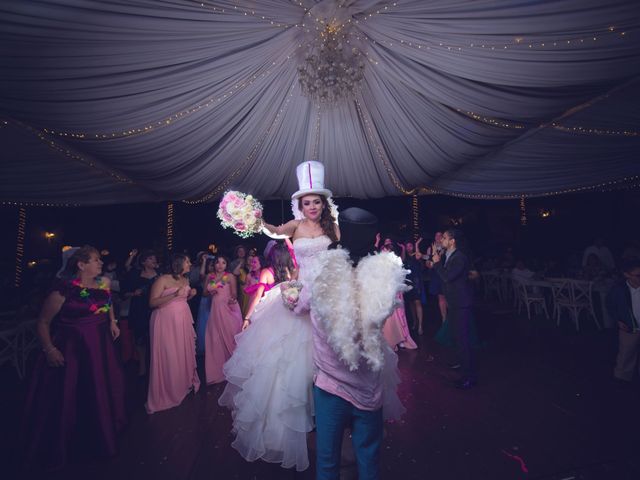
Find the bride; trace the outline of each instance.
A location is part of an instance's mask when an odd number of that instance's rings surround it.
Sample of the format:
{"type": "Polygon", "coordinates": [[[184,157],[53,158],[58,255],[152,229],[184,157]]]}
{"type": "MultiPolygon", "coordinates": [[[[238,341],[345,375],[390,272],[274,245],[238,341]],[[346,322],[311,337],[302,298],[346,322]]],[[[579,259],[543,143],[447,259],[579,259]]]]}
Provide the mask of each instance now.
{"type": "Polygon", "coordinates": [[[309,467],[306,436],[313,428],[312,384],[313,378],[312,333],[309,313],[311,292],[318,266],[313,257],[338,240],[340,234],[336,219],[332,212],[331,192],[323,187],[323,165],[313,160],[298,165],[297,172],[300,189],[292,195],[296,218],[281,226],[263,225],[270,233],[291,238],[298,266],[298,281],[303,285],[294,311],[289,310],[282,301],[279,287],[270,289],[252,313],[250,319],[250,327],[237,336],[237,346],[232,357],[224,366],[224,373],[228,383],[219,400],[220,405],[232,409],[234,441],[232,445],[248,462],[260,459],[300,471],[309,467]]]}
{"type": "Polygon", "coordinates": [[[314,427],[313,390],[314,371],[312,329],[310,314],[312,290],[322,264],[322,255],[317,255],[341,238],[337,222],[337,210],[331,200],[331,191],[324,188],[324,172],[322,163],[308,160],[297,167],[299,190],[292,195],[292,208],[296,218],[281,226],[264,225],[270,235],[291,237],[298,266],[298,280],[302,285],[298,301],[293,311],[286,307],[281,297],[280,288],[270,288],[251,315],[249,327],[236,337],[237,346],[232,356],[224,366],[223,372],[228,383],[219,400],[220,404],[232,410],[234,440],[232,445],[247,461],[262,460],[280,464],[285,468],[295,467],[299,472],[308,468],[307,435],[314,427]]]}

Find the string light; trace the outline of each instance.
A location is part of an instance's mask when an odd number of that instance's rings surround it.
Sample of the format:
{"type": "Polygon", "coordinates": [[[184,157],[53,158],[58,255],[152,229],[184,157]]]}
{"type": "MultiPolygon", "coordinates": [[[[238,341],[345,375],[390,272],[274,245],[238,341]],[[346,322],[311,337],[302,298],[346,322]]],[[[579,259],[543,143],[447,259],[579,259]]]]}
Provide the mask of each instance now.
{"type": "Polygon", "coordinates": [[[412,189],[410,194],[437,194],[469,199],[494,200],[542,197],[576,193],[582,193],[596,190],[605,191],[623,189],[634,189],[640,187],[640,175],[636,175],[590,185],[550,191],[531,193],[516,192],[501,194],[476,194],[446,190],[430,187],[421,186],[412,189]]]}
{"type": "Polygon", "coordinates": [[[321,105],[316,103],[316,118],[314,130],[314,144],[312,156],[312,160],[318,160],[319,144],[320,132],[321,110],[321,105]]]}
{"type": "Polygon", "coordinates": [[[520,199],[520,222],[521,226],[526,226],[527,224],[526,205],[524,196],[523,195],[520,199]]]}
{"type": "Polygon", "coordinates": [[[304,44],[298,44],[292,53],[283,52],[280,61],[274,61],[262,72],[253,74],[249,77],[221,90],[223,92],[216,95],[176,113],[173,113],[159,120],[150,122],[147,125],[103,133],[98,132],[94,133],[62,131],[58,129],[47,128],[43,128],[43,132],[52,135],[82,140],[98,141],[132,137],[143,135],[153,132],[171,125],[177,121],[182,120],[202,110],[216,105],[247,89],[255,83],[269,76],[287,62],[296,57],[296,50],[301,49],[304,44]]]}
{"type": "Polygon", "coordinates": [[[23,207],[79,207],[79,204],[60,203],[52,202],[32,202],[10,201],[1,201],[0,205],[4,206],[23,207]]]}
{"type": "Polygon", "coordinates": [[[502,128],[511,129],[526,129],[525,125],[520,124],[516,122],[509,121],[483,116],[474,112],[461,110],[462,109],[456,109],[457,112],[462,114],[469,118],[483,123],[502,128]]]}
{"type": "Polygon", "coordinates": [[[387,158],[386,153],[374,133],[368,118],[363,113],[359,100],[357,98],[355,101],[357,111],[359,116],[364,123],[366,132],[371,143],[374,147],[377,155],[394,186],[398,191],[405,195],[430,194],[438,194],[471,199],[512,199],[516,198],[549,196],[590,191],[598,189],[614,188],[621,184],[625,184],[640,180],[640,175],[627,177],[598,184],[564,189],[530,194],[520,192],[516,192],[504,194],[472,194],[460,192],[444,190],[425,186],[421,186],[410,189],[405,188],[397,177],[387,158]]]}
{"type": "Polygon", "coordinates": [[[628,37],[628,31],[617,32],[614,27],[607,27],[590,34],[577,37],[559,38],[549,41],[526,41],[526,37],[520,36],[514,37],[512,41],[495,43],[485,42],[471,42],[463,44],[450,44],[447,42],[435,40],[428,42],[419,42],[400,39],[382,40],[384,39],[374,39],[362,32],[362,36],[373,44],[379,44],[390,48],[401,46],[422,50],[438,49],[456,53],[462,52],[466,49],[480,49],[496,51],[506,50],[514,48],[529,49],[547,49],[557,47],[565,48],[570,47],[583,47],[597,41],[605,36],[608,38],[623,39],[628,37]]]}
{"type": "Polygon", "coordinates": [[[270,25],[279,28],[290,28],[294,25],[279,22],[276,20],[257,13],[255,10],[236,5],[228,9],[217,7],[208,3],[197,2],[202,7],[211,11],[212,14],[231,14],[229,15],[237,14],[241,14],[244,16],[251,16],[259,20],[261,20],[270,25]]]}
{"type": "MultiPolygon", "coordinates": [[[[37,130],[29,125],[13,119],[3,119],[2,121],[10,122],[14,125],[26,130],[48,146],[48,147],[70,159],[81,163],[111,177],[121,183],[134,184],[133,181],[121,174],[97,164],[92,160],[88,159],[81,155],[74,152],[67,147],[60,145],[53,140],[49,138],[41,131],[37,130]]],[[[54,205],[46,204],[46,206],[52,206],[54,205]]]]}
{"type": "Polygon", "coordinates": [[[166,236],[167,234],[166,243],[167,251],[171,252],[173,250],[174,234],[174,205],[172,202],[168,202],[167,207],[167,223],[166,236]]]}
{"type": "Polygon", "coordinates": [[[17,289],[21,286],[22,280],[22,272],[23,266],[25,233],[26,227],[26,208],[20,207],[18,213],[17,241],[16,244],[15,271],[14,285],[17,289]]]}
{"type": "Polygon", "coordinates": [[[365,126],[366,133],[371,143],[374,147],[377,155],[381,162],[391,181],[397,190],[406,195],[411,195],[418,192],[416,189],[408,190],[401,184],[389,162],[386,153],[384,149],[377,140],[377,136],[374,134],[371,123],[365,114],[364,114],[358,98],[356,98],[355,103],[359,118],[361,119],[365,126]]]}
{"type": "Polygon", "coordinates": [[[607,136],[613,136],[636,137],[640,136],[640,131],[624,130],[601,129],[592,127],[574,126],[570,127],[554,123],[550,124],[555,129],[567,133],[572,133],[584,135],[607,136]]]}
{"type": "Polygon", "coordinates": [[[286,97],[285,103],[275,116],[274,120],[254,145],[249,154],[242,163],[241,162],[237,169],[213,190],[202,197],[194,200],[182,200],[183,203],[194,205],[195,204],[202,204],[221,194],[237,176],[240,172],[244,171],[247,165],[255,160],[260,148],[266,139],[277,125],[282,115],[286,110],[293,96],[293,92],[298,82],[292,82],[286,97]]]}
{"type": "Polygon", "coordinates": [[[292,57],[289,54],[282,63],[278,64],[274,62],[262,73],[252,75],[248,80],[244,80],[236,83],[227,89],[221,89],[225,92],[209,98],[188,108],[176,113],[171,114],[159,120],[147,124],[143,126],[105,133],[94,133],[61,131],[56,129],[42,128],[45,133],[62,137],[68,137],[83,140],[107,140],[145,135],[171,125],[200,111],[222,102],[243,91],[257,81],[266,77],[274,71],[273,66],[280,66],[292,57]]]}
{"type": "Polygon", "coordinates": [[[414,243],[418,239],[420,227],[419,226],[419,209],[418,196],[413,194],[411,201],[412,207],[412,213],[413,231],[414,243]]]}

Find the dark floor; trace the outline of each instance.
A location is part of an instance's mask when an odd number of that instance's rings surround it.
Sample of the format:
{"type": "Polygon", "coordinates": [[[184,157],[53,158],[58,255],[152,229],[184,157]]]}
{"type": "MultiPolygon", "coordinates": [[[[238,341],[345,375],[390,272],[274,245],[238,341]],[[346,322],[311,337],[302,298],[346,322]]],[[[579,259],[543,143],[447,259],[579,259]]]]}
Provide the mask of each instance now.
{"type": "MultiPolygon", "coordinates": [[[[610,375],[617,345],[614,331],[598,331],[585,320],[583,331],[576,333],[567,322],[559,328],[544,318],[527,319],[515,316],[509,308],[488,302],[477,306],[479,333],[485,345],[478,350],[481,383],[471,391],[458,391],[447,384],[456,375],[446,367],[450,353],[432,340],[437,324],[431,320],[418,350],[399,352],[402,381],[399,393],[408,411],[402,421],[387,425],[382,459],[384,479],[418,479],[441,480],[485,479],[493,480],[526,478],[562,480],[579,479],[636,480],[640,478],[640,387],[623,388],[613,383],[610,375]],[[427,363],[427,352],[435,355],[435,362],[427,363]]],[[[134,366],[129,366],[131,422],[121,439],[121,453],[114,460],[96,460],[78,450],[66,471],[51,473],[14,473],[18,453],[15,441],[23,387],[8,366],[0,369],[0,379],[7,388],[0,404],[3,429],[0,452],[10,455],[3,464],[9,465],[10,478],[30,478],[94,480],[109,479],[197,480],[202,479],[314,479],[313,467],[300,474],[261,462],[247,463],[230,447],[230,414],[216,404],[223,386],[212,386],[188,397],[179,408],[149,416],[143,410],[146,384],[136,381],[134,366]]],[[[426,317],[436,319],[436,311],[430,307],[426,317]]]]}

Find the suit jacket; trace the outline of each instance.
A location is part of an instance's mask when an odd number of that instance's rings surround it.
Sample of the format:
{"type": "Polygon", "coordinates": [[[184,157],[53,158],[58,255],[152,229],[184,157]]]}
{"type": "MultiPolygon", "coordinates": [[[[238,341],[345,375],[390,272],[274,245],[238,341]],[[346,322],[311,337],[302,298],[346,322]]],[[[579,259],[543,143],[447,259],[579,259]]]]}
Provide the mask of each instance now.
{"type": "Polygon", "coordinates": [[[609,314],[614,321],[626,324],[630,329],[635,330],[639,328],[640,319],[636,319],[633,313],[631,295],[626,282],[619,282],[611,288],[606,298],[606,306],[609,314]]]}
{"type": "Polygon", "coordinates": [[[450,308],[468,308],[472,306],[473,302],[473,292],[471,284],[468,278],[470,267],[469,257],[457,248],[451,255],[445,265],[445,257],[443,255],[440,261],[433,266],[434,271],[438,274],[442,281],[443,285],[443,292],[450,308]]]}

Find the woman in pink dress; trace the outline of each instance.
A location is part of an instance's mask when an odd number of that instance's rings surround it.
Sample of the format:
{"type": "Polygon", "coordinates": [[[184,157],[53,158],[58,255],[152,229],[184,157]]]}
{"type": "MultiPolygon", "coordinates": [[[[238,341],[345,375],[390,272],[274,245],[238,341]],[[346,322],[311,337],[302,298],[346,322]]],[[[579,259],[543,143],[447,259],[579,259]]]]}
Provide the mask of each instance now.
{"type": "Polygon", "coordinates": [[[151,350],[149,388],[146,409],[149,414],[178,406],[192,389],[196,393],[201,383],[196,370],[195,335],[191,311],[187,302],[196,292],[190,286],[186,275],[190,272],[191,262],[187,256],[179,254],[172,257],[170,265],[171,273],[159,277],[153,284],[150,295],[150,305],[153,310],[150,322],[150,338],[151,350]]]}
{"type": "Polygon", "coordinates": [[[218,383],[224,381],[223,365],[231,357],[236,345],[235,337],[242,329],[242,315],[237,300],[237,285],[235,276],[227,270],[228,261],[220,255],[216,260],[215,267],[215,273],[208,277],[206,287],[212,298],[211,313],[207,324],[205,340],[205,368],[207,384],[218,383]]]}
{"type": "MultiPolygon", "coordinates": [[[[383,327],[383,334],[387,342],[396,352],[398,348],[417,349],[417,345],[411,337],[407,323],[404,305],[401,303],[393,312],[389,318],[387,318],[383,327]]],[[[398,301],[402,303],[403,299],[401,292],[398,296],[398,301]]]]}

